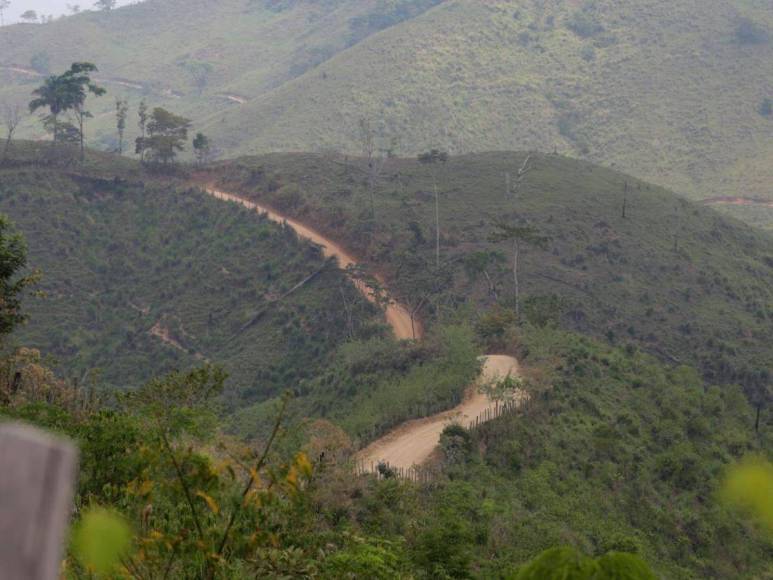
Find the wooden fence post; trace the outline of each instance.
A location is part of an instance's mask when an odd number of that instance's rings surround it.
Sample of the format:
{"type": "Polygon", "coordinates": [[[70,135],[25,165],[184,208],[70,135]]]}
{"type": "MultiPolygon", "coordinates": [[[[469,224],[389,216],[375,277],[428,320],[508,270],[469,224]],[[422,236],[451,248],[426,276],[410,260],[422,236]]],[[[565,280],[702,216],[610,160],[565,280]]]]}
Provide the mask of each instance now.
{"type": "Polygon", "coordinates": [[[64,538],[71,511],[77,465],[77,450],[73,444],[53,437],[35,428],[13,423],[0,424],[0,577],[9,580],[56,580],[59,576],[64,538]]]}

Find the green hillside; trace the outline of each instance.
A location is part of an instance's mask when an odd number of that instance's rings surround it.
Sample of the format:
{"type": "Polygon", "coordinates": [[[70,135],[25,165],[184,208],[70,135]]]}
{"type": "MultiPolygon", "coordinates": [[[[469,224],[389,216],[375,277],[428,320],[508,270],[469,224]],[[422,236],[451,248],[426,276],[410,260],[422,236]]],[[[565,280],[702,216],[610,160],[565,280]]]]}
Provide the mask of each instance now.
{"type": "Polygon", "coordinates": [[[30,321],[14,336],[19,344],[39,349],[69,376],[90,378],[108,386],[135,387],[164,372],[210,362],[221,363],[230,375],[228,397],[232,406],[266,398],[319,371],[329,353],[350,335],[367,337],[382,331],[376,311],[363,300],[341,272],[323,259],[318,249],[298,240],[293,232],[270,223],[253,212],[214,200],[184,186],[184,182],[143,175],[131,164],[133,178],[113,177],[114,167],[106,157],[85,173],[37,166],[0,167],[0,211],[10,217],[29,244],[29,262],[44,273],[37,294],[24,302],[30,321]],[[353,309],[352,325],[347,324],[341,296],[345,296],[353,309]],[[296,285],[317,274],[294,291],[296,285]]]}
{"type": "MultiPolygon", "coordinates": [[[[30,324],[0,339],[0,420],[21,419],[70,435],[82,448],[75,520],[85,522],[95,504],[119,512],[133,540],[118,568],[141,577],[460,578],[518,578],[519,569],[550,547],[568,546],[589,557],[641,558],[662,578],[764,578],[770,574],[770,537],[748,514],[735,511],[720,492],[729,467],[751,454],[770,456],[769,374],[773,241],[770,236],[678,196],[608,169],[551,154],[493,153],[454,157],[435,165],[391,158],[368,190],[364,160],[329,155],[277,154],[161,173],[120,158],[90,152],[85,166],[42,163],[49,145],[13,143],[12,156],[0,166],[0,212],[10,215],[29,243],[29,265],[43,269],[42,295],[25,297],[30,324]],[[517,355],[529,404],[475,429],[447,427],[422,483],[357,473],[348,460],[354,450],[403,421],[451,407],[475,377],[484,352],[517,355]],[[209,197],[194,185],[214,181],[306,222],[347,246],[411,308],[416,307],[427,332],[423,340],[398,343],[386,334],[377,312],[317,250],[266,218],[209,197]],[[493,241],[497,223],[537,231],[544,244],[521,243],[520,314],[516,313],[509,244],[493,241]],[[440,267],[435,266],[433,215],[436,184],[442,225],[440,267]],[[89,393],[92,381],[98,387],[135,387],[103,404],[89,393]],[[209,368],[189,371],[208,362],[222,364],[232,377],[222,396],[221,374],[209,368]],[[65,381],[46,369],[46,356],[65,373],[65,381]],[[41,348],[43,361],[26,349],[13,350],[12,345],[41,348]],[[104,371],[84,376],[95,365],[104,371]]],[[[82,570],[77,542],[67,554],[67,570],[82,570]]]]}
{"type": "Polygon", "coordinates": [[[503,153],[458,156],[435,168],[440,202],[442,268],[436,273],[432,168],[412,160],[389,159],[374,187],[376,223],[372,220],[364,161],[320,155],[279,154],[222,163],[217,170],[225,187],[239,190],[315,226],[360,252],[362,258],[385,276],[396,295],[411,307],[422,305],[420,315],[431,322],[467,306],[471,319],[489,323],[479,312],[480,306],[512,308],[514,291],[511,244],[491,242],[497,223],[532,226],[548,241],[543,247],[524,243],[520,251],[519,283],[525,317],[559,317],[566,327],[619,343],[631,342],[666,361],[698,365],[712,381],[756,383],[773,362],[768,338],[773,328],[773,240],[769,234],[752,229],[705,206],[690,203],[668,191],[588,163],[552,155],[503,153]],[[515,177],[529,155],[529,161],[519,186],[515,177]],[[507,194],[505,174],[511,174],[511,193],[507,194]]]}
{"type": "Polygon", "coordinates": [[[477,578],[496,578],[508,564],[513,567],[550,546],[570,544],[589,554],[602,554],[610,550],[638,553],[652,565],[659,578],[678,579],[735,578],[767,578],[773,571],[769,557],[770,540],[762,530],[748,527],[717,501],[721,473],[739,456],[771,450],[770,417],[759,433],[754,432],[754,413],[737,388],[719,389],[702,382],[695,371],[686,367],[667,368],[648,356],[622,348],[610,348],[574,335],[526,326],[517,330],[525,366],[539,371],[550,385],[527,412],[487,423],[469,436],[449,432],[443,443],[446,469],[451,482],[425,500],[429,509],[418,519],[427,530],[454,529],[476,547],[460,553],[471,557],[477,578]]]}
{"type": "MultiPolygon", "coordinates": [[[[457,152],[503,149],[554,151],[608,165],[698,199],[725,195],[773,198],[773,116],[764,114],[763,101],[771,96],[769,63],[773,60],[773,11],[766,0],[602,0],[565,2],[528,0],[390,0],[204,1],[151,0],[109,13],[89,13],[48,24],[6,27],[0,30],[1,65],[30,68],[61,70],[74,60],[94,60],[112,93],[129,95],[134,108],[141,97],[186,115],[213,137],[225,155],[285,150],[336,149],[359,152],[358,119],[368,116],[383,131],[383,145],[394,142],[404,155],[436,145],[457,152]]],[[[37,80],[32,74],[3,69],[0,99],[23,101],[37,80]]],[[[112,98],[93,102],[95,143],[112,147],[112,98]]],[[[39,136],[40,128],[27,121],[24,135],[39,136]]]]}

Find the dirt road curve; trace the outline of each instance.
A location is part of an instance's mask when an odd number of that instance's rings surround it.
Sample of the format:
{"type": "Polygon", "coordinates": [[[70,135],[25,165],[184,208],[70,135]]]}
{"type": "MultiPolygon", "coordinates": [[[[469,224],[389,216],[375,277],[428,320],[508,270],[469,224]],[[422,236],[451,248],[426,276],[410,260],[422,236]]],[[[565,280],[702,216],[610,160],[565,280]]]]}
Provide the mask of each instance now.
{"type": "Polygon", "coordinates": [[[500,355],[484,356],[485,362],[479,383],[470,388],[465,401],[455,408],[430,417],[407,422],[361,451],[357,457],[367,467],[383,462],[395,467],[407,469],[425,462],[437,446],[443,429],[449,424],[455,422],[466,426],[485,411],[495,407],[495,403],[486,395],[478,391],[478,385],[505,378],[509,375],[517,375],[519,371],[518,361],[512,357],[500,355]]]}
{"type": "MultiPolygon", "coordinates": [[[[356,261],[344,248],[301,223],[278,213],[273,210],[234,194],[209,187],[205,190],[217,199],[236,203],[264,214],[271,220],[278,223],[286,223],[301,237],[307,239],[320,246],[325,256],[337,258],[341,268],[345,269],[350,266],[356,265],[356,261]]],[[[416,324],[416,337],[414,333],[411,317],[407,309],[399,304],[393,303],[388,306],[385,313],[387,322],[398,339],[403,340],[421,338],[421,329],[416,324]]],[[[358,289],[369,301],[375,301],[373,290],[361,281],[354,281],[358,289]]]]}
{"type": "MultiPolygon", "coordinates": [[[[445,426],[454,421],[466,426],[489,409],[494,409],[497,404],[479,390],[479,385],[520,373],[518,361],[512,357],[501,355],[483,357],[483,370],[477,383],[469,388],[465,400],[454,409],[429,417],[407,422],[361,451],[357,458],[367,466],[384,461],[394,467],[407,468],[424,463],[430,456],[439,443],[440,436],[445,426]]],[[[303,224],[280,214],[271,209],[234,194],[207,186],[206,191],[216,199],[236,203],[264,214],[272,221],[287,224],[301,237],[307,239],[320,246],[325,256],[337,258],[342,269],[358,263],[344,248],[303,224]]],[[[403,305],[392,303],[386,310],[387,321],[398,339],[421,339],[421,329],[417,324],[415,334],[409,312],[403,305]]],[[[360,281],[354,281],[357,287],[370,301],[375,301],[373,289],[360,281]]],[[[519,392],[518,397],[524,398],[525,394],[519,392]]]]}

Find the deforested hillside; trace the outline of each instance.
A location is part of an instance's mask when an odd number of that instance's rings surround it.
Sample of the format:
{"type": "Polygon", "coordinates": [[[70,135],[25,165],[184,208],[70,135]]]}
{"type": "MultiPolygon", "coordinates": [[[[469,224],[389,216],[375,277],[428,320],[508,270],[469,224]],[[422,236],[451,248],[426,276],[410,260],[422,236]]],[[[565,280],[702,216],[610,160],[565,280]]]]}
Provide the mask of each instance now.
{"type": "Polygon", "coordinates": [[[519,239],[517,270],[520,316],[538,320],[559,320],[568,328],[595,335],[615,344],[634,344],[668,362],[698,365],[713,382],[764,383],[772,360],[767,338],[773,328],[773,238],[706,207],[692,203],[666,190],[598,166],[558,156],[521,153],[488,153],[455,157],[435,164],[403,159],[388,159],[370,189],[366,161],[321,155],[277,154],[222,163],[217,169],[223,187],[235,189],[302,221],[307,221],[350,248],[357,248],[361,259],[386,278],[394,294],[426,320],[442,319],[465,304],[494,339],[503,320],[516,305],[513,234],[519,239]],[[435,187],[440,225],[440,268],[436,257],[435,187]],[[494,307],[494,315],[481,315],[480,306],[494,307]]]}
{"type": "MultiPolygon", "coordinates": [[[[61,70],[77,59],[93,60],[114,90],[127,93],[134,108],[140,99],[174,108],[204,127],[224,154],[323,148],[361,152],[358,121],[367,117],[379,129],[384,145],[410,155],[432,146],[462,152],[502,149],[535,149],[557,152],[605,164],[695,198],[734,196],[755,199],[772,197],[773,117],[770,113],[773,11],[765,0],[592,0],[584,1],[516,0],[276,1],[231,0],[216,3],[152,0],[108,13],[89,13],[48,24],[0,28],[2,100],[24,100],[40,74],[61,70]]],[[[96,132],[91,142],[113,147],[112,99],[93,105],[96,132]]],[[[751,218],[768,224],[770,209],[760,208],[751,218]]],[[[29,119],[25,135],[39,137],[41,129],[29,119]]]]}
{"type": "Polygon", "coordinates": [[[185,181],[142,175],[133,164],[117,164],[114,158],[97,159],[89,170],[29,165],[0,167],[0,211],[10,217],[27,241],[30,263],[43,272],[38,292],[24,302],[29,321],[15,336],[19,344],[42,351],[67,375],[115,387],[135,387],[155,376],[174,369],[186,369],[209,362],[222,365],[230,375],[227,397],[234,406],[268,397],[317,372],[332,349],[347,338],[381,333],[378,313],[362,299],[345,276],[314,247],[297,239],[294,233],[236,205],[221,203],[185,186],[185,181]],[[353,310],[349,324],[342,300],[353,310]]]}

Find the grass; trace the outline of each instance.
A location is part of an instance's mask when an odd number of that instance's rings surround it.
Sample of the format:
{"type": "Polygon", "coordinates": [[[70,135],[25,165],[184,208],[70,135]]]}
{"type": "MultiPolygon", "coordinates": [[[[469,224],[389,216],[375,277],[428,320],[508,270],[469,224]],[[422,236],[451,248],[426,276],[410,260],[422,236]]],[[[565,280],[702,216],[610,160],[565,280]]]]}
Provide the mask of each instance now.
{"type": "Polygon", "coordinates": [[[352,336],[370,336],[383,331],[376,311],[363,299],[340,271],[327,265],[318,249],[298,240],[294,233],[238,206],[219,202],[174,180],[147,175],[134,168],[132,180],[113,177],[107,164],[99,177],[95,161],[84,173],[41,166],[0,167],[0,211],[10,216],[29,244],[29,264],[44,271],[39,296],[29,296],[24,305],[31,321],[15,335],[16,341],[55,358],[59,370],[78,379],[99,368],[101,383],[120,388],[137,386],[150,378],[176,368],[186,368],[209,361],[223,365],[230,375],[227,403],[232,408],[265,399],[317,373],[336,346],[352,336]],[[354,325],[348,326],[341,302],[343,295],[351,305],[354,325]],[[288,296],[286,292],[318,270],[321,274],[288,296]],[[171,338],[167,343],[151,332],[160,326],[171,338]]]}
{"type": "MultiPolygon", "coordinates": [[[[448,409],[460,403],[466,390],[474,381],[480,370],[480,346],[469,326],[452,324],[439,328],[420,343],[398,343],[388,338],[375,338],[348,342],[337,350],[327,366],[316,375],[300,383],[291,406],[291,424],[303,423],[309,417],[320,417],[332,422],[344,430],[356,445],[368,443],[409,419],[428,416],[448,409]]],[[[240,410],[229,421],[227,429],[247,439],[264,433],[279,406],[279,400],[275,399],[240,410]]]]}
{"type": "Polygon", "coordinates": [[[589,554],[602,554],[611,550],[639,553],[662,578],[760,578],[769,573],[770,540],[763,529],[746,522],[719,502],[719,487],[728,467],[749,453],[770,452],[770,418],[765,419],[759,433],[754,432],[754,413],[738,388],[720,389],[704,384],[694,370],[685,367],[667,368],[651,357],[629,349],[609,347],[587,339],[549,329],[526,327],[518,331],[526,366],[547,372],[551,386],[526,413],[495,420],[474,433],[467,453],[449,468],[453,483],[435,499],[435,510],[450,509],[459,517],[469,518],[479,540],[476,550],[479,577],[494,577],[508,562],[519,563],[552,546],[570,544],[589,554]],[[454,502],[454,492],[468,499],[454,502]]]}
{"type": "MultiPolygon", "coordinates": [[[[480,308],[493,305],[484,275],[466,275],[464,262],[479,251],[495,255],[489,269],[501,305],[512,305],[511,247],[490,242],[496,221],[531,224],[550,240],[545,248],[525,246],[521,254],[520,279],[523,295],[535,298],[557,295],[561,300],[564,326],[618,343],[632,342],[665,360],[696,365],[714,382],[752,381],[772,363],[767,337],[773,329],[773,239],[769,234],[752,229],[705,206],[690,203],[668,191],[601,167],[558,156],[533,154],[518,194],[506,196],[505,173],[516,175],[527,154],[493,153],[454,157],[438,171],[443,263],[440,290],[421,311],[429,321],[468,304],[472,320],[480,318],[480,308]],[[628,187],[626,218],[621,218],[626,183],[628,187]]],[[[311,224],[359,252],[361,258],[385,275],[394,291],[409,305],[416,305],[428,273],[434,271],[434,209],[431,170],[412,160],[390,160],[376,186],[376,226],[370,222],[370,203],[362,161],[324,155],[276,154],[223,163],[216,169],[225,187],[239,190],[311,224]]]]}
{"type": "MultiPolygon", "coordinates": [[[[323,149],[359,152],[358,119],[368,117],[383,128],[383,143],[394,140],[403,154],[413,154],[435,145],[460,153],[500,149],[535,149],[582,157],[623,171],[697,199],[725,195],[771,198],[773,147],[769,138],[771,120],[758,114],[761,101],[771,97],[767,76],[773,42],[742,43],[735,32],[744,17],[763,29],[773,30],[773,11],[764,0],[598,1],[548,4],[497,0],[478,4],[454,0],[418,3],[419,11],[373,2],[286,2],[272,4],[233,0],[216,3],[152,0],[106,14],[85,14],[48,25],[7,27],[0,31],[0,40],[6,48],[1,64],[28,65],[35,53],[48,52],[52,70],[62,70],[73,60],[91,59],[100,66],[103,79],[128,79],[144,85],[140,91],[107,83],[112,94],[129,96],[133,112],[140,97],[193,118],[196,128],[208,132],[224,155],[323,149]],[[205,86],[197,88],[191,71],[200,62],[212,67],[205,86]],[[247,98],[242,106],[224,98],[227,93],[247,98]],[[362,22],[373,23],[362,35],[362,22]]],[[[114,147],[113,99],[93,100],[92,142],[106,148],[114,147]]],[[[0,99],[25,103],[37,79],[1,71],[0,99]]],[[[25,122],[23,136],[39,136],[39,124],[33,118],[25,122]]]]}

